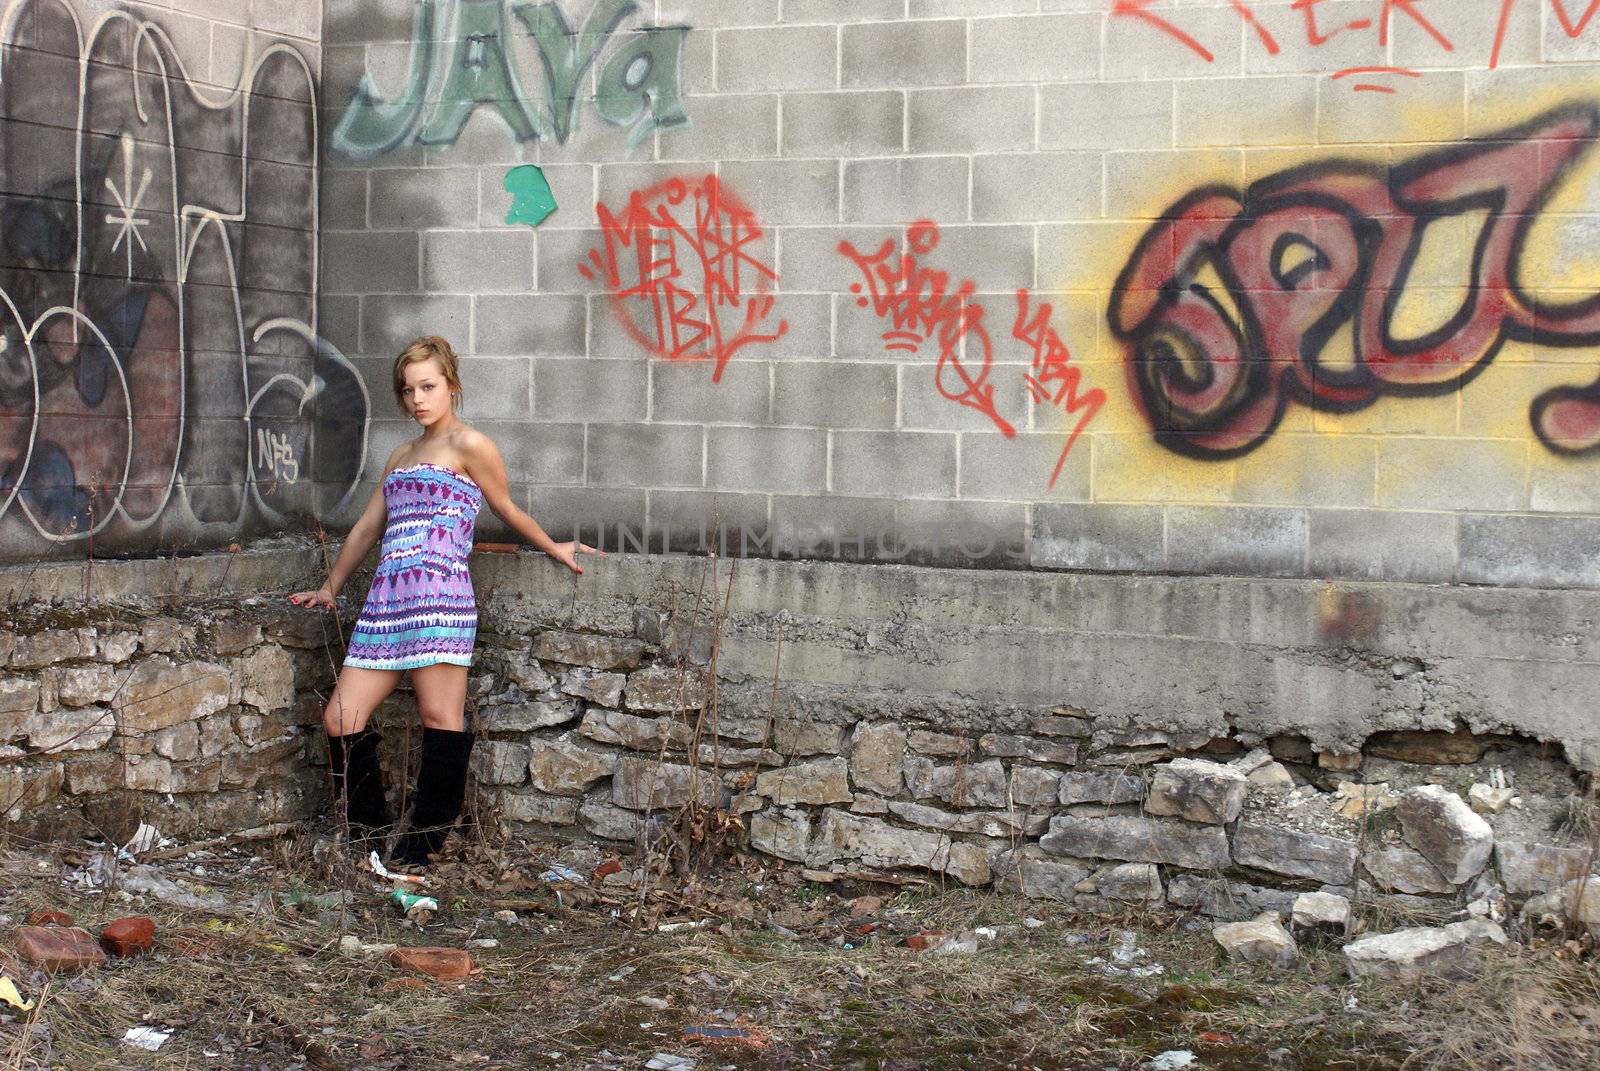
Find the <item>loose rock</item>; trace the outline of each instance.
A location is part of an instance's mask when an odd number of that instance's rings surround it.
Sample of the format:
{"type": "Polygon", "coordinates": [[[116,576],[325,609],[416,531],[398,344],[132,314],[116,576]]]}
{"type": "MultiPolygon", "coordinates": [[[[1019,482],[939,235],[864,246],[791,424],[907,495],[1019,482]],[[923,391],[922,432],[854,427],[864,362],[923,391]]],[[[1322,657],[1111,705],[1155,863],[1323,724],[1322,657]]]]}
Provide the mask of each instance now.
{"type": "Polygon", "coordinates": [[[1040,845],[1051,853],[1079,858],[1095,858],[1137,862],[1163,863],[1199,870],[1223,869],[1229,865],[1228,840],[1221,827],[1197,825],[1173,819],[1115,815],[1103,816],[1069,816],[1054,816],[1050,822],[1050,832],[1040,839],[1040,845]]]}
{"type": "Polygon", "coordinates": [[[1582,876],[1589,861],[1587,848],[1567,848],[1500,840],[1495,849],[1496,864],[1507,892],[1516,895],[1547,892],[1582,876]]]}
{"type": "Polygon", "coordinates": [[[1477,945],[1487,940],[1499,944],[1505,944],[1505,935],[1498,925],[1488,921],[1474,920],[1441,927],[1419,927],[1365,937],[1346,946],[1342,951],[1351,977],[1377,977],[1406,981],[1413,980],[1427,974],[1470,975],[1478,966],[1477,945]]]}
{"type": "Polygon", "coordinates": [[[1303,893],[1296,897],[1292,910],[1292,924],[1295,930],[1333,934],[1341,937],[1347,934],[1351,923],[1351,905],[1347,898],[1332,893],[1313,892],[1303,893]]]}
{"type": "Polygon", "coordinates": [[[1277,912],[1267,912],[1250,921],[1220,924],[1214,927],[1213,935],[1233,962],[1265,962],[1288,967],[1299,959],[1298,948],[1292,936],[1284,929],[1277,912]]]}
{"type": "Polygon", "coordinates": [[[1476,783],[1469,789],[1467,801],[1472,810],[1481,815],[1494,815],[1503,812],[1517,793],[1511,788],[1498,788],[1482,783],[1476,783]]]}
{"type": "Polygon", "coordinates": [[[1289,829],[1246,822],[1239,823],[1233,842],[1233,860],[1239,864],[1287,876],[1308,878],[1335,885],[1346,885],[1352,880],[1357,848],[1350,841],[1289,829]]]}
{"type": "Polygon", "coordinates": [[[1493,852],[1494,838],[1492,828],[1455,793],[1436,785],[1426,785],[1407,790],[1396,810],[1406,840],[1433,864],[1452,884],[1461,885],[1469,881],[1483,869],[1493,852]]]}
{"type": "Polygon", "coordinates": [[[50,909],[38,909],[28,913],[25,918],[25,923],[30,926],[52,926],[69,927],[73,925],[73,920],[71,916],[61,911],[50,909]]]}

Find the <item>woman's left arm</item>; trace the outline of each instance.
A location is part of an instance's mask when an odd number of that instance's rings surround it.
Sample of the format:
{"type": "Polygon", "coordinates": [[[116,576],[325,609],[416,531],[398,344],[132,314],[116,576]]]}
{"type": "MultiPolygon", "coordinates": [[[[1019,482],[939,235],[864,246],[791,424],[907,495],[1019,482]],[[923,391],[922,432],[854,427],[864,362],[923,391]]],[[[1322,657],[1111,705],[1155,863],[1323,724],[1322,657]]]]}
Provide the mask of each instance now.
{"type": "Polygon", "coordinates": [[[477,483],[483,494],[485,502],[494,513],[529,544],[580,574],[584,571],[575,561],[578,554],[597,554],[603,556],[603,552],[576,541],[559,542],[553,541],[535,520],[515,504],[510,494],[507,471],[499,449],[488,436],[475,431],[463,451],[467,474],[477,483]]]}

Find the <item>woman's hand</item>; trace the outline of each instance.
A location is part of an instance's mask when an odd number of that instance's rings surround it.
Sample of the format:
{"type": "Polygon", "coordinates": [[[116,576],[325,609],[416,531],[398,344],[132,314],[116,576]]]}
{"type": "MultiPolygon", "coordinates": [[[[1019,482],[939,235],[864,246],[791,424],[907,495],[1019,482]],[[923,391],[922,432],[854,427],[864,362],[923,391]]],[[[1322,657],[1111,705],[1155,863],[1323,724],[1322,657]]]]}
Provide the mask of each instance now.
{"type": "Polygon", "coordinates": [[[557,543],[549,553],[550,557],[564,564],[574,572],[581,575],[584,571],[576,562],[577,555],[581,553],[593,555],[606,556],[604,552],[574,540],[569,542],[557,543]]]}
{"type": "Polygon", "coordinates": [[[293,605],[327,609],[331,610],[335,608],[334,594],[325,586],[314,591],[302,591],[290,595],[289,600],[293,605]]]}

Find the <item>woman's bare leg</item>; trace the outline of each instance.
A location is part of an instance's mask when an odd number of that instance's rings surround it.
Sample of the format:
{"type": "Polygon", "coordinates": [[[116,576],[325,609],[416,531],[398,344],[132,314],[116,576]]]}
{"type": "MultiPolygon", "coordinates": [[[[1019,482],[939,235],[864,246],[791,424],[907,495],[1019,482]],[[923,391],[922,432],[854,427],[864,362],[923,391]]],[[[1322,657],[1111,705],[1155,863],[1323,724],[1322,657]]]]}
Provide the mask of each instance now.
{"type": "Polygon", "coordinates": [[[328,735],[336,737],[350,735],[361,731],[377,708],[399,683],[401,671],[366,669],[346,666],[342,669],[323,717],[324,727],[328,735]]]}
{"type": "Polygon", "coordinates": [[[468,685],[468,667],[440,663],[412,670],[412,683],[418,702],[419,713],[424,727],[459,732],[465,729],[464,709],[468,685]]]}

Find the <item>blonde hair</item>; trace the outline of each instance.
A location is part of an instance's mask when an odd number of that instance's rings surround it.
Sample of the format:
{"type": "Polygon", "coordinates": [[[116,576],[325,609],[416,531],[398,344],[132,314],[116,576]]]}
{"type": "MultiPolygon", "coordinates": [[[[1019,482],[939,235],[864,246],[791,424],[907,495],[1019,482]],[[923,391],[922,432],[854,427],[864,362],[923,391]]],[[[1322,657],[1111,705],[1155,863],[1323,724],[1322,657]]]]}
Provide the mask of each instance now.
{"type": "Polygon", "coordinates": [[[453,397],[454,405],[459,408],[464,394],[459,375],[459,358],[449,342],[440,335],[418,337],[408,344],[396,358],[393,368],[393,386],[397,402],[404,412],[403,392],[405,387],[404,372],[408,366],[430,360],[436,360],[453,397]]]}

